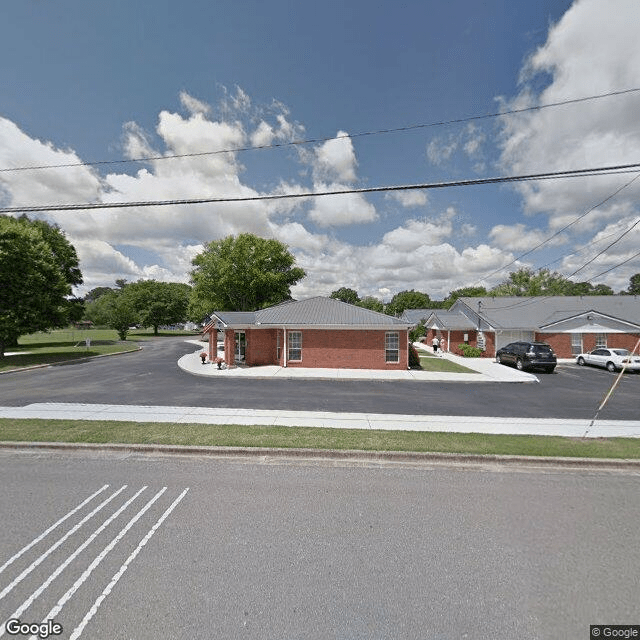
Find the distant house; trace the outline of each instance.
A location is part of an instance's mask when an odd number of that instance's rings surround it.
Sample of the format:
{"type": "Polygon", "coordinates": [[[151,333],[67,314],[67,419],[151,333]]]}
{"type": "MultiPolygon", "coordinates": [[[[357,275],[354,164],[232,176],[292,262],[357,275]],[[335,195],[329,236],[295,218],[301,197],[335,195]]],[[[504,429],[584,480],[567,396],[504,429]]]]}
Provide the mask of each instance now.
{"type": "Polygon", "coordinates": [[[464,343],[480,347],[487,357],[494,357],[497,349],[511,342],[536,340],[549,343],[560,358],[566,358],[603,346],[633,349],[640,337],[640,296],[551,296],[529,297],[460,297],[448,311],[433,309],[425,322],[428,344],[434,336],[446,338],[450,351],[457,352],[459,344],[464,343]]]}
{"type": "Polygon", "coordinates": [[[277,365],[285,367],[377,369],[408,369],[408,331],[411,324],[401,319],[325,297],[315,297],[305,300],[287,302],[254,312],[214,312],[204,331],[209,334],[209,356],[215,358],[217,335],[219,331],[224,335],[225,359],[228,365],[243,363],[249,366],[262,365],[277,365]]]}

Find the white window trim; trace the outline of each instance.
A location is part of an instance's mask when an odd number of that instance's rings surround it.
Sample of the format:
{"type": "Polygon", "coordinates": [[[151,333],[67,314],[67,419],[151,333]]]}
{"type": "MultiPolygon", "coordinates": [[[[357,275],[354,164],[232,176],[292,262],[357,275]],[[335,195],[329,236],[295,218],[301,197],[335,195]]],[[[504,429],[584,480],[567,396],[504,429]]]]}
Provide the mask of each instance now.
{"type": "MultiPolygon", "coordinates": [[[[302,331],[288,331],[287,348],[287,358],[289,362],[302,362],[302,331]],[[292,345],[293,341],[292,336],[294,333],[299,335],[299,344],[300,358],[291,358],[292,345]]],[[[295,349],[298,350],[298,348],[295,349]]]]}
{"type": "Polygon", "coordinates": [[[396,331],[386,331],[385,334],[385,342],[384,346],[385,350],[385,363],[394,364],[400,362],[400,333],[396,331]],[[392,336],[395,340],[396,346],[391,348],[389,345],[389,340],[392,336]],[[390,351],[391,353],[395,352],[395,359],[390,359],[389,357],[390,351]]]}

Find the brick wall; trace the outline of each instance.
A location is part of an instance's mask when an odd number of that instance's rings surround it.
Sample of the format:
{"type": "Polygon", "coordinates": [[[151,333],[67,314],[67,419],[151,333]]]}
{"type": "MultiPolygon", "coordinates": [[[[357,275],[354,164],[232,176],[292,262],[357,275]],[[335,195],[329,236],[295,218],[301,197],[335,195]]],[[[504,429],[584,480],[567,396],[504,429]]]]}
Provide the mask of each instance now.
{"type": "Polygon", "coordinates": [[[245,361],[248,366],[270,365],[277,364],[276,357],[276,343],[278,330],[274,329],[247,329],[245,333],[246,339],[245,361]]]}
{"type": "MultiPolygon", "coordinates": [[[[552,334],[546,333],[535,333],[536,340],[550,344],[554,350],[558,358],[569,358],[576,357],[572,354],[571,347],[571,334],[563,333],[552,334]]],[[[612,348],[624,348],[632,351],[640,338],[640,334],[627,334],[609,333],[607,336],[607,347],[612,348]]],[[[596,334],[583,333],[582,338],[582,352],[590,352],[596,348],[596,334]]]]}
{"type": "Polygon", "coordinates": [[[385,358],[385,330],[336,330],[302,329],[302,361],[287,361],[287,367],[332,368],[377,369],[384,369],[395,370],[408,368],[408,330],[398,330],[399,340],[399,363],[386,363],[385,358]]]}

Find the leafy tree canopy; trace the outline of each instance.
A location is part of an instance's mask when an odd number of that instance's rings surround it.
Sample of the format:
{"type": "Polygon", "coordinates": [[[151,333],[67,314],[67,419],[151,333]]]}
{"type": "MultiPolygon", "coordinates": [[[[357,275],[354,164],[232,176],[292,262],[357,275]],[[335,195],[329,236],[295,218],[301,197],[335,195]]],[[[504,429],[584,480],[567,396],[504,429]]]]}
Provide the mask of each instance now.
{"type": "Polygon", "coordinates": [[[386,307],[386,312],[392,315],[400,316],[405,309],[415,309],[430,308],[431,304],[430,298],[427,293],[418,292],[414,290],[398,292],[386,307]]]}
{"type": "Polygon", "coordinates": [[[341,301],[347,303],[356,305],[359,301],[359,296],[356,290],[345,287],[344,287],[332,292],[330,295],[330,297],[341,301]]]}
{"type": "Polygon", "coordinates": [[[5,346],[15,345],[20,335],[63,326],[78,315],[78,301],[69,300],[73,286],[83,282],[76,251],[59,229],[42,221],[31,221],[25,216],[18,219],[0,215],[0,357],[4,356],[5,346]]]}
{"type": "Polygon", "coordinates": [[[383,302],[376,298],[372,296],[366,296],[357,302],[356,306],[362,307],[370,310],[382,313],[385,311],[383,302]]]}
{"type": "Polygon", "coordinates": [[[448,296],[444,301],[444,308],[450,308],[459,297],[480,297],[488,295],[485,287],[478,287],[470,286],[451,291],[448,296]]]}
{"type": "Polygon", "coordinates": [[[630,276],[630,282],[629,286],[627,290],[628,293],[634,295],[640,295],[640,273],[630,276]]]}
{"type": "Polygon", "coordinates": [[[192,260],[194,268],[191,272],[193,287],[189,307],[189,316],[195,320],[200,320],[214,311],[251,311],[282,302],[291,298],[290,288],[306,275],[303,269],[294,266],[295,260],[285,244],[273,239],[264,239],[248,233],[244,233],[208,243],[203,251],[192,260]]]}
{"type": "Polygon", "coordinates": [[[145,327],[152,327],[157,336],[159,325],[169,325],[184,322],[187,318],[187,310],[191,288],[188,284],[176,283],[158,282],[154,280],[142,280],[126,285],[123,289],[123,295],[129,299],[138,316],[137,322],[145,327]]]}
{"type": "Polygon", "coordinates": [[[542,269],[537,272],[528,268],[523,268],[509,274],[509,279],[490,290],[489,295],[502,296],[538,296],[549,295],[554,296],[571,295],[570,291],[573,284],[570,280],[559,274],[546,269],[542,269]]]}

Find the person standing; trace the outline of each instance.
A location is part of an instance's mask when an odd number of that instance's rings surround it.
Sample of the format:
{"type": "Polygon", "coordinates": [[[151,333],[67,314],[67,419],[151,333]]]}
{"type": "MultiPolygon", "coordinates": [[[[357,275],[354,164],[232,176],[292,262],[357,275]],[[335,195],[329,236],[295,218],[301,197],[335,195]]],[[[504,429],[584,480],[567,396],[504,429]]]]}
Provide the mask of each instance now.
{"type": "Polygon", "coordinates": [[[439,345],[440,351],[443,353],[447,351],[447,342],[445,337],[443,336],[440,340],[439,345]]]}
{"type": "Polygon", "coordinates": [[[434,354],[436,354],[438,349],[439,343],[439,341],[436,335],[435,334],[432,341],[432,345],[434,354]]]}

